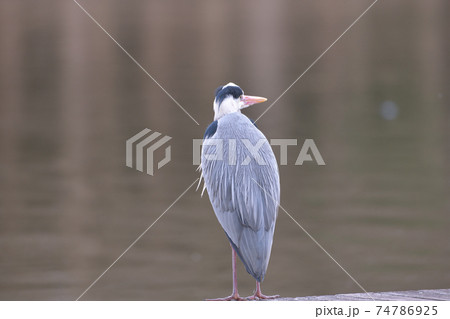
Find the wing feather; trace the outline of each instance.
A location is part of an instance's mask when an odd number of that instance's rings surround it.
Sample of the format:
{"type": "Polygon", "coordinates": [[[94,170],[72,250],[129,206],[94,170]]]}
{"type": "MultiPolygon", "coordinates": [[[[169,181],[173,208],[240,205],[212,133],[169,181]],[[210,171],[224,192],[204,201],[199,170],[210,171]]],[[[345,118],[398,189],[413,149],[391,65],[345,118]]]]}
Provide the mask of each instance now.
{"type": "Polygon", "coordinates": [[[211,203],[218,219],[229,239],[249,273],[259,281],[263,280],[270,257],[280,192],[278,169],[275,157],[269,144],[264,136],[252,123],[248,118],[238,112],[219,119],[216,132],[209,139],[222,140],[223,160],[208,160],[207,155],[215,154],[218,149],[217,145],[204,145],[202,151],[202,173],[211,203]],[[258,153],[266,165],[260,165],[241,141],[241,139],[248,139],[253,146],[261,139],[265,140],[264,144],[259,148],[258,153]],[[231,166],[228,160],[230,156],[230,145],[236,145],[236,164],[231,166]],[[248,165],[242,164],[248,155],[252,159],[248,165]],[[230,139],[234,139],[236,143],[229,143],[230,139]]]}

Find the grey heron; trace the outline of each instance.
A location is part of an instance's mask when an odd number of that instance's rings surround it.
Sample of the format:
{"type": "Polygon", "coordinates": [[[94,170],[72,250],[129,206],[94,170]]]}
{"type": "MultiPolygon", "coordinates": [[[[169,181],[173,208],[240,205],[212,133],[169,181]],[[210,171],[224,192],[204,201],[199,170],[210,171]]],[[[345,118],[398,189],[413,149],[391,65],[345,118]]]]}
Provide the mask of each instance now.
{"type": "Polygon", "coordinates": [[[216,89],[213,106],[214,112],[214,120],[205,131],[201,159],[202,177],[216,216],[224,231],[231,245],[232,253],[233,293],[228,297],[214,300],[244,300],[238,293],[236,269],[236,254],[240,258],[249,274],[257,280],[255,294],[245,299],[271,299],[279,296],[266,296],[261,293],[260,283],[264,280],[270,257],[280,195],[280,185],[278,167],[276,159],[269,143],[264,135],[249,118],[241,113],[241,109],[268,100],[261,97],[244,95],[243,89],[231,82],[216,89]]]}

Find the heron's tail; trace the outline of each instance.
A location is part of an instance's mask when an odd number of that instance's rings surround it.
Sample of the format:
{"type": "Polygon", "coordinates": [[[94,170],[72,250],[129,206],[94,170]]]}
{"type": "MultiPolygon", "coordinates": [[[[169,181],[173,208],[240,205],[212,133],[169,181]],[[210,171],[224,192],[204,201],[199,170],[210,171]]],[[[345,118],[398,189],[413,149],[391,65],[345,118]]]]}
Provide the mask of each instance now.
{"type": "Polygon", "coordinates": [[[255,231],[250,228],[245,228],[241,236],[238,244],[235,244],[227,234],[227,236],[232,246],[243,263],[248,273],[254,277],[259,282],[263,281],[266,273],[270,257],[273,239],[274,227],[267,232],[264,228],[257,231],[255,231]]]}

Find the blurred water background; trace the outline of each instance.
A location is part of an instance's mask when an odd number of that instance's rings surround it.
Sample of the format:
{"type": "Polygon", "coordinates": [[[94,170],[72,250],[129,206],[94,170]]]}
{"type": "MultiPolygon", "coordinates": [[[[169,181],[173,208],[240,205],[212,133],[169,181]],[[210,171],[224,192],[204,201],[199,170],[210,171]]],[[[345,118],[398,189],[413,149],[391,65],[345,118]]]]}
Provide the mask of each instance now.
{"type": "MultiPolygon", "coordinates": [[[[200,138],[213,116],[212,103],[215,87],[233,80],[249,94],[268,97],[269,101],[244,111],[255,120],[372,2],[352,0],[286,1],[105,1],[79,1],[201,125],[197,125],[71,0],[0,0],[0,300],[74,300],[199,176],[192,162],[192,138],[200,138]],[[172,161],[152,177],[125,166],[125,140],[146,127],[171,137],[172,161]]],[[[369,291],[450,288],[450,158],[449,55],[450,3],[444,0],[418,1],[379,1],[329,52],[261,118],[257,125],[269,138],[314,139],[327,165],[308,164],[294,166],[300,147],[288,147],[288,165],[280,167],[282,205],[369,291]]],[[[224,296],[231,292],[231,251],[207,198],[192,189],[82,297],[86,300],[194,300],[224,296]]],[[[280,210],[270,265],[262,292],[290,296],[360,292],[355,283],[280,210]]],[[[239,285],[243,296],[253,293],[254,282],[239,263],[239,285]]]]}

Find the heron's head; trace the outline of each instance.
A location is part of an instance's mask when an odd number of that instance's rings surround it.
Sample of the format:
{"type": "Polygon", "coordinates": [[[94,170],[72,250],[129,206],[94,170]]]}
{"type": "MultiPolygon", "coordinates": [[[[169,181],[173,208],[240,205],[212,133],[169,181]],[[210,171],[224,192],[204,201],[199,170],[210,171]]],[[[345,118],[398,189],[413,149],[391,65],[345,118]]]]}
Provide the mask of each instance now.
{"type": "Polygon", "coordinates": [[[244,95],[243,90],[237,85],[231,82],[223,86],[218,87],[215,92],[215,98],[213,106],[215,115],[214,116],[214,120],[217,120],[225,115],[236,112],[240,112],[240,110],[249,106],[253,104],[264,102],[268,99],[261,97],[244,95]]]}

